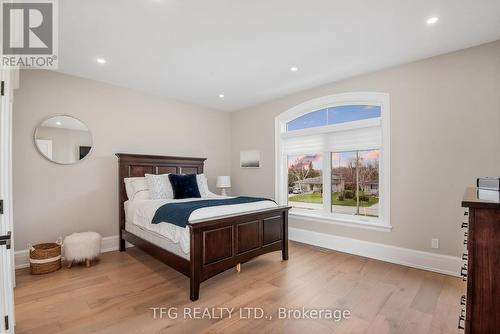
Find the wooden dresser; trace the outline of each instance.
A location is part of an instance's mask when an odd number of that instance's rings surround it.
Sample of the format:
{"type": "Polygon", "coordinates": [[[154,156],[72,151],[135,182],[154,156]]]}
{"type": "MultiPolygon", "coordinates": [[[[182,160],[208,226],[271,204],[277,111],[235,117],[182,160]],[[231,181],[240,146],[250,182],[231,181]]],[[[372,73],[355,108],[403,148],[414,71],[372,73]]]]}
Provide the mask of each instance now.
{"type": "Polygon", "coordinates": [[[468,333],[493,334],[500,333],[500,202],[478,200],[476,188],[468,188],[465,192],[461,206],[469,209],[464,212],[464,220],[461,225],[464,230],[464,243],[466,249],[463,255],[464,264],[461,271],[462,279],[467,282],[467,291],[460,301],[464,308],[460,314],[458,327],[468,333]]]}

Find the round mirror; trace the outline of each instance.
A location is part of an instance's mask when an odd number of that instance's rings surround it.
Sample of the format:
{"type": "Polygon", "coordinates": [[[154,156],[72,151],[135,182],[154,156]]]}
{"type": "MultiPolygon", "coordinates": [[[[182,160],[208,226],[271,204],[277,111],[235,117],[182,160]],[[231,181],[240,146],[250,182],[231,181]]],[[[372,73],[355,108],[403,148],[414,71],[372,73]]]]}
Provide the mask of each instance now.
{"type": "Polygon", "coordinates": [[[85,158],[90,152],[93,146],[92,135],[85,123],[71,116],[60,115],[51,117],[40,123],[36,128],[34,136],[35,144],[38,150],[44,157],[53,162],[60,164],[73,164],[85,158]]]}

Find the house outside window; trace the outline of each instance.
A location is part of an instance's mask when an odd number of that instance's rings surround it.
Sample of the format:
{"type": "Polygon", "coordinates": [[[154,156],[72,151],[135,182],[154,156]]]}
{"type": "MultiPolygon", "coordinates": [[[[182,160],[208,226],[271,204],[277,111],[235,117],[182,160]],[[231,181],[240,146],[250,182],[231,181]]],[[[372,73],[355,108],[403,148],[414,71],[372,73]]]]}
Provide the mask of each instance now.
{"type": "Polygon", "coordinates": [[[329,222],[386,230],[390,230],[389,213],[389,190],[390,149],[389,130],[389,95],[381,93],[348,93],[329,96],[309,101],[295,107],[283,113],[276,118],[276,197],[280,204],[292,206],[291,215],[304,217],[329,222]]]}

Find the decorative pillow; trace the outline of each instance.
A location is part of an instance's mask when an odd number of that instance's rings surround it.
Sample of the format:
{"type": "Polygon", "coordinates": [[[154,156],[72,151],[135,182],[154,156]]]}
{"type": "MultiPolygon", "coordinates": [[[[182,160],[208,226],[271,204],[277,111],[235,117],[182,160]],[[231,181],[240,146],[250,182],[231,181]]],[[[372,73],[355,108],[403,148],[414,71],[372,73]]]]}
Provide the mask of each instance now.
{"type": "Polygon", "coordinates": [[[150,192],[150,199],[172,199],[174,198],[171,184],[169,180],[169,174],[162,174],[158,175],[152,174],[146,174],[145,176],[150,192]]]}
{"type": "Polygon", "coordinates": [[[197,176],[196,174],[198,188],[200,193],[201,197],[207,197],[210,193],[206,176],[203,174],[198,174],[197,176]]]}
{"type": "Polygon", "coordinates": [[[168,176],[173,189],[174,199],[193,198],[199,198],[201,197],[197,182],[197,178],[196,174],[169,174],[168,176]]]}
{"type": "Polygon", "coordinates": [[[125,178],[124,181],[128,200],[134,200],[138,199],[145,200],[150,199],[150,193],[148,185],[145,177],[133,177],[129,178],[125,178]]]}

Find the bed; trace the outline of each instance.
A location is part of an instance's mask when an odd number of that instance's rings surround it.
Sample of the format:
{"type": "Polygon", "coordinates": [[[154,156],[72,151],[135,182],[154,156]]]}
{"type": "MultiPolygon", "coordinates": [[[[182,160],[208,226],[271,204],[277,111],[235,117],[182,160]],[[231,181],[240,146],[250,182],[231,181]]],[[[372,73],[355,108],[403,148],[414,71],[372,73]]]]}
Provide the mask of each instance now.
{"type": "Polygon", "coordinates": [[[235,267],[239,268],[240,264],[265,253],[281,251],[282,260],[288,260],[288,212],[291,207],[279,206],[271,202],[259,202],[243,206],[233,205],[224,207],[200,209],[192,213],[187,227],[183,229],[166,223],[153,226],[147,222],[151,214],[163,202],[145,201],[131,201],[127,198],[124,179],[131,177],[142,177],[146,174],[203,174],[205,158],[177,157],[118,153],[119,171],[119,207],[120,251],[126,251],[126,241],[132,244],[188,277],[190,281],[190,298],[193,302],[199,298],[200,283],[222,272],[235,267]]]}

